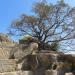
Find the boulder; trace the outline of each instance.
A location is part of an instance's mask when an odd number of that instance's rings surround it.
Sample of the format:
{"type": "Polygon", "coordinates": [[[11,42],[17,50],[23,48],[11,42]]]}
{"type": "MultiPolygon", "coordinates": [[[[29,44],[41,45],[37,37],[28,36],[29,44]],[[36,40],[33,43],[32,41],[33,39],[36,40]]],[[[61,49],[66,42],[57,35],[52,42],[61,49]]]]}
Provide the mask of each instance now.
{"type": "Polygon", "coordinates": [[[62,75],[66,72],[70,72],[71,70],[71,65],[67,60],[66,62],[63,56],[61,56],[60,52],[59,54],[54,52],[55,53],[51,52],[46,53],[48,52],[42,53],[43,52],[39,53],[33,54],[27,56],[24,60],[23,65],[22,63],[22,68],[20,69],[25,70],[31,70],[35,72],[35,75],[38,75],[37,73],[39,73],[39,75],[41,75],[43,75],[46,69],[47,71],[48,69],[51,70],[52,69],[53,70],[57,70],[58,71],[58,75],[62,75]],[[43,74],[41,74],[41,73],[42,73],[43,74]]]}

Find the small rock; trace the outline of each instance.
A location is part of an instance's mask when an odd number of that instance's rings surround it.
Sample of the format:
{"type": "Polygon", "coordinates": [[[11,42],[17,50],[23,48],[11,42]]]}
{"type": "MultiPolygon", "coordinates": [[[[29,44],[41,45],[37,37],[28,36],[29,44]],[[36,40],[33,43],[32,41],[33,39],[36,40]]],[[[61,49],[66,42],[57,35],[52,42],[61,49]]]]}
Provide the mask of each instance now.
{"type": "Polygon", "coordinates": [[[65,75],[73,75],[73,73],[65,73],[65,75]]]}

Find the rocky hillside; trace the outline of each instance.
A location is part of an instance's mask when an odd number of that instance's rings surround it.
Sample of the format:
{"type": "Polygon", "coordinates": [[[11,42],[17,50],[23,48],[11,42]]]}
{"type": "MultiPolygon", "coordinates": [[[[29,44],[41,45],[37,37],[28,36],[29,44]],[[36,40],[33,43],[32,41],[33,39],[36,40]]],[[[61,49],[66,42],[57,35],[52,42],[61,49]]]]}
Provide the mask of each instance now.
{"type": "Polygon", "coordinates": [[[23,41],[20,41],[19,44],[15,43],[11,41],[8,41],[10,40],[6,37],[4,35],[2,36],[1,34],[0,38],[2,38],[0,44],[0,75],[73,75],[75,72],[75,57],[71,55],[65,55],[65,54],[61,52],[42,50],[43,51],[38,51],[38,47],[37,42],[33,41],[29,42],[28,40],[29,43],[28,44],[25,40],[23,45],[23,41]],[[7,41],[6,41],[7,39],[9,40],[7,41]],[[4,38],[6,39],[3,39],[4,38]]]}

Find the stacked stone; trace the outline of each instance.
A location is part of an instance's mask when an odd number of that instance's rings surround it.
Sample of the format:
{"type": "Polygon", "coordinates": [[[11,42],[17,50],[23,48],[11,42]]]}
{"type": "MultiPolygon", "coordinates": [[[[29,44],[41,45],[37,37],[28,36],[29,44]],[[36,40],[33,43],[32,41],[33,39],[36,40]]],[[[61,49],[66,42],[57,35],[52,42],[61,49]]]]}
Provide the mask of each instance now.
{"type": "Polygon", "coordinates": [[[0,75],[33,75],[32,71],[20,71],[22,70],[18,68],[20,68],[19,64],[16,63],[17,59],[9,59],[10,51],[11,50],[13,50],[11,48],[13,47],[8,47],[0,45],[0,75]]]}
{"type": "Polygon", "coordinates": [[[9,72],[17,70],[17,67],[16,60],[12,59],[9,59],[9,53],[11,49],[10,48],[2,47],[4,46],[0,47],[0,73],[7,72],[9,72]]]}
{"type": "Polygon", "coordinates": [[[2,47],[4,46],[0,46],[0,59],[8,59],[9,57],[9,49],[7,48],[2,47]]]}
{"type": "Polygon", "coordinates": [[[0,73],[0,75],[33,75],[32,71],[17,71],[13,72],[8,72],[0,73]]]}

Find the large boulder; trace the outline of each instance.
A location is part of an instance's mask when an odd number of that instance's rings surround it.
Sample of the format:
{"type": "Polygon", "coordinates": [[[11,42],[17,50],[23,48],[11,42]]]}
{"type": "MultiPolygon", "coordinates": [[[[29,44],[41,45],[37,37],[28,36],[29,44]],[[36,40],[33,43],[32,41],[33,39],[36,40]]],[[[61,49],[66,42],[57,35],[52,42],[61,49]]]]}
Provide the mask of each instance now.
{"type": "Polygon", "coordinates": [[[34,43],[30,43],[27,47],[24,48],[26,49],[22,49],[21,45],[19,43],[17,46],[13,47],[11,51],[10,52],[9,58],[12,59],[17,59],[19,63],[20,62],[28,55],[32,54],[36,54],[34,53],[38,52],[38,44],[33,42],[34,43]]]}
{"type": "Polygon", "coordinates": [[[22,67],[21,69],[24,70],[29,70],[33,71],[34,75],[39,75],[37,74],[42,75],[46,74],[45,73],[45,70],[49,70],[47,69],[52,70],[50,69],[54,70],[57,70],[59,74],[60,75],[61,74],[62,75],[66,73],[64,72],[70,72],[71,70],[71,66],[69,62],[66,60],[66,62],[64,56],[63,58],[63,53],[52,52],[46,53],[48,52],[44,53],[40,52],[42,53],[37,53],[33,55],[34,54],[29,55],[25,58],[23,62],[22,67]]]}

